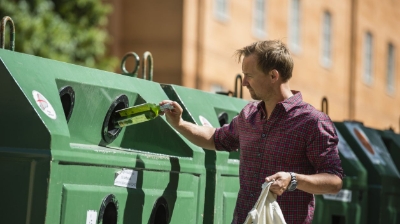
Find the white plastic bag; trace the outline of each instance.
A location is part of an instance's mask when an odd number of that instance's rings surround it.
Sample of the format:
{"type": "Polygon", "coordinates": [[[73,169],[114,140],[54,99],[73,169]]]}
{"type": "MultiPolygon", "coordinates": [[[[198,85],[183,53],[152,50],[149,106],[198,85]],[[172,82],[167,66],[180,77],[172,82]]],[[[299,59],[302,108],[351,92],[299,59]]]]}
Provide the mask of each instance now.
{"type": "Polygon", "coordinates": [[[256,203],[251,211],[249,212],[244,224],[286,224],[284,217],[279,205],[276,201],[276,195],[269,191],[270,187],[273,182],[265,182],[262,186],[263,189],[256,203]]]}

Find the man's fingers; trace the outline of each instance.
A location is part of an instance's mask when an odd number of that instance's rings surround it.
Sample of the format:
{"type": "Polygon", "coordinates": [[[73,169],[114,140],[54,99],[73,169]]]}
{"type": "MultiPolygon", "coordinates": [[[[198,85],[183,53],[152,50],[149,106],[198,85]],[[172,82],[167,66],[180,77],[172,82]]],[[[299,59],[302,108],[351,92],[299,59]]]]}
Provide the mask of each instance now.
{"type": "Polygon", "coordinates": [[[168,100],[164,100],[160,102],[159,105],[162,106],[160,105],[171,104],[173,108],[174,109],[165,109],[164,111],[160,111],[159,114],[160,115],[165,115],[167,113],[171,113],[175,112],[175,111],[179,105],[180,104],[178,104],[174,101],[168,100]]]}
{"type": "Polygon", "coordinates": [[[266,182],[272,182],[270,181],[276,182],[274,181],[278,179],[279,178],[275,175],[271,175],[273,176],[269,176],[265,178],[266,182]]]}
{"type": "Polygon", "coordinates": [[[285,182],[285,178],[282,174],[282,172],[279,172],[275,174],[267,177],[265,179],[266,182],[270,182],[273,181],[272,186],[271,184],[270,190],[271,192],[280,196],[281,195],[285,192],[286,188],[285,182]]]}

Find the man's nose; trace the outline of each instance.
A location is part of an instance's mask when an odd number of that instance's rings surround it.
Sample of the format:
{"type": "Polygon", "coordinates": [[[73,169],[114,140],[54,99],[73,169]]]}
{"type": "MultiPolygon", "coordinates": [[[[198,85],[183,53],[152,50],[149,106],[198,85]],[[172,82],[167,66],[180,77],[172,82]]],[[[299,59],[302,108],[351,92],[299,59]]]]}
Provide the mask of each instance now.
{"type": "Polygon", "coordinates": [[[249,84],[246,77],[243,78],[242,86],[248,86],[249,84]]]}

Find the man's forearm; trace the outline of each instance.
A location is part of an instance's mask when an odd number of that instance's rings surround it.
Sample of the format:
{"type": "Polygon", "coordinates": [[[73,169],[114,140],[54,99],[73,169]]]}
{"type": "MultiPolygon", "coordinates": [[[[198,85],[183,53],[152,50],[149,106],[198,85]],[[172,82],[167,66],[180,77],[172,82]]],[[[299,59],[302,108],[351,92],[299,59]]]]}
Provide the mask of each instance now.
{"type": "Polygon", "coordinates": [[[206,149],[215,150],[215,145],[213,137],[214,136],[215,128],[211,127],[204,126],[200,126],[186,121],[181,120],[177,126],[174,126],[175,129],[190,141],[194,144],[206,149]]]}
{"type": "Polygon", "coordinates": [[[296,174],[296,175],[298,183],[297,189],[313,194],[335,194],[339,192],[341,190],[342,186],[342,180],[337,176],[333,174],[325,173],[319,173],[317,174],[310,175],[296,174]]]}

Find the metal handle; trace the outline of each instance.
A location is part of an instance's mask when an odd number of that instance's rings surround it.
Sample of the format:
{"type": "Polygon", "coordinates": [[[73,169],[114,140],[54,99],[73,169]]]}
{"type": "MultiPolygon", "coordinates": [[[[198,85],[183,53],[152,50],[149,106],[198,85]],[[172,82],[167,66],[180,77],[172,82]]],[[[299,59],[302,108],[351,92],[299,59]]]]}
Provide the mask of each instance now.
{"type": "Polygon", "coordinates": [[[143,79],[147,79],[146,78],[147,73],[148,75],[148,80],[152,81],[153,79],[153,59],[152,55],[149,51],[145,51],[147,52],[144,52],[142,64],[142,75],[143,79]],[[147,67],[148,69],[148,73],[147,72],[147,67]]]}
{"type": "Polygon", "coordinates": [[[326,97],[325,96],[322,100],[321,105],[321,111],[328,115],[328,101],[326,97]]]}
{"type": "Polygon", "coordinates": [[[240,92],[239,97],[242,98],[243,98],[242,93],[242,88],[243,90],[242,83],[242,78],[241,74],[239,74],[236,76],[235,83],[235,89],[233,95],[234,97],[238,97],[238,89],[237,91],[238,87],[237,89],[238,84],[238,80],[240,80],[240,92]]]}
{"type": "Polygon", "coordinates": [[[7,22],[9,22],[10,32],[10,50],[14,51],[15,49],[15,28],[13,20],[8,16],[4,16],[1,22],[0,34],[1,32],[0,39],[0,47],[4,49],[5,49],[5,29],[7,22]]]}
{"type": "Polygon", "coordinates": [[[121,64],[121,69],[124,75],[133,76],[133,77],[137,77],[137,72],[140,66],[140,59],[138,55],[134,52],[128,52],[123,58],[121,64]],[[127,71],[125,64],[126,64],[126,60],[130,57],[134,57],[135,61],[135,67],[133,71],[131,72],[127,71]]]}

